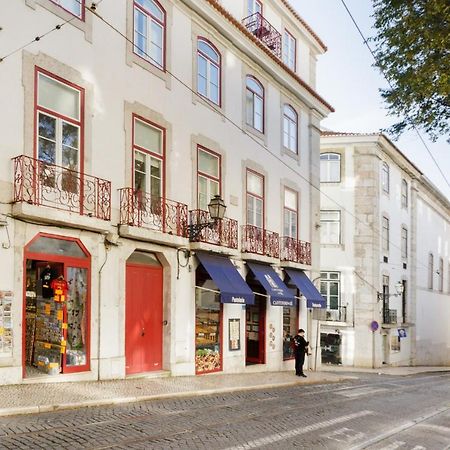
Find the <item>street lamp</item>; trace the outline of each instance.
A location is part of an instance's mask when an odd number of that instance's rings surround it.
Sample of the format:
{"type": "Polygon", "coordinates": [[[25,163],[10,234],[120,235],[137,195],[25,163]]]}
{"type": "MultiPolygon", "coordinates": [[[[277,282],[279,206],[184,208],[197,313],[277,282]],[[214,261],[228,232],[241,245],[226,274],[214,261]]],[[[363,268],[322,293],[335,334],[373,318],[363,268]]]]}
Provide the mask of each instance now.
{"type": "Polygon", "coordinates": [[[398,281],[395,285],[396,293],[391,294],[387,294],[383,292],[377,292],[377,297],[378,301],[384,300],[387,298],[394,296],[399,296],[403,294],[404,290],[404,284],[400,281],[398,281]]]}
{"type": "Polygon", "coordinates": [[[188,227],[189,237],[189,241],[195,241],[198,237],[202,230],[206,228],[212,228],[218,221],[223,219],[225,214],[226,208],[225,202],[219,195],[215,195],[211,200],[208,206],[209,214],[212,220],[211,222],[190,224],[188,227]]]}

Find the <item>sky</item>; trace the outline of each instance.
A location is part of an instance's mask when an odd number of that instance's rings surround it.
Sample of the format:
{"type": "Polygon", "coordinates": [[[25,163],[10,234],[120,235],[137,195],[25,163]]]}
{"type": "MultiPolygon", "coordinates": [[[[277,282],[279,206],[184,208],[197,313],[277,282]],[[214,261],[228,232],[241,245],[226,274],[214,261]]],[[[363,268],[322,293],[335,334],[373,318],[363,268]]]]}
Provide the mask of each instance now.
{"type": "MultiPolygon", "coordinates": [[[[290,0],[292,4],[328,47],[328,52],[319,57],[317,71],[317,91],[337,110],[321,123],[323,127],[336,131],[359,132],[376,132],[394,123],[396,119],[388,115],[378,89],[388,86],[382,75],[373,65],[373,58],[362,39],[340,0],[290,0]]],[[[415,131],[411,131],[403,134],[395,144],[438,188],[450,200],[450,187],[444,179],[415,131]]],[[[372,0],[346,0],[345,2],[366,38],[376,33],[372,28],[372,0]]],[[[434,143],[430,141],[424,131],[420,133],[450,184],[450,145],[443,137],[434,143]]]]}

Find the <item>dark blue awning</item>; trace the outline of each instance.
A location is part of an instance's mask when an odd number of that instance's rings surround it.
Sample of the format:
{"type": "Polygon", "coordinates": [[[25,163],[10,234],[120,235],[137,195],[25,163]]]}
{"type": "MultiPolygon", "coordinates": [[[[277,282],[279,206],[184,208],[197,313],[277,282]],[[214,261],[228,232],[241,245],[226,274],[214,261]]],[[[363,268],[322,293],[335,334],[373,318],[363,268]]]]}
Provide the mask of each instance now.
{"type": "Polygon", "coordinates": [[[209,274],[217,286],[220,291],[220,298],[222,303],[249,304],[254,304],[254,295],[252,291],[233,264],[228,258],[201,252],[196,252],[196,255],[200,262],[209,274]]]}
{"type": "Polygon", "coordinates": [[[248,266],[256,278],[264,288],[270,297],[271,304],[277,306],[295,306],[295,298],[272,267],[266,265],[248,262],[248,266]]]}
{"type": "Polygon", "coordinates": [[[304,272],[299,270],[291,269],[284,269],[291,280],[297,287],[300,291],[307,299],[307,308],[326,308],[326,302],[325,300],[317,289],[312,282],[304,272]]]}

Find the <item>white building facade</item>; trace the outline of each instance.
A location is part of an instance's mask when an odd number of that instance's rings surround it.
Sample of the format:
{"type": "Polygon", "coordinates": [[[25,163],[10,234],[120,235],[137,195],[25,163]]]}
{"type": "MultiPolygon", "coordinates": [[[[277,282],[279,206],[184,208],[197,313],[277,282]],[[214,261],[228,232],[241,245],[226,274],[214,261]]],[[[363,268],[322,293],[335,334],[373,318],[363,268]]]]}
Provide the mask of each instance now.
{"type": "Polygon", "coordinates": [[[363,134],[323,132],[321,140],[321,291],[327,300],[327,312],[321,323],[321,363],[368,367],[380,367],[384,365],[450,365],[450,339],[448,325],[450,318],[450,262],[449,257],[450,229],[450,203],[396,147],[383,134],[363,134]]]}
{"type": "Polygon", "coordinates": [[[315,92],[315,58],[327,48],[286,1],[140,0],[121,2],[100,1],[94,12],[85,1],[21,0],[1,7],[2,25],[1,57],[17,50],[0,63],[1,96],[8,108],[3,110],[0,165],[0,384],[27,382],[47,377],[68,380],[110,379],[151,372],[184,375],[218,371],[229,372],[291,370],[293,366],[289,338],[299,326],[315,330],[308,310],[314,299],[302,297],[294,276],[319,277],[319,192],[312,187],[319,184],[320,122],[333,108],[315,92]],[[226,218],[213,221],[207,210],[211,199],[218,195],[226,204],[226,218]],[[15,49],[41,35],[32,45],[15,49]]]}

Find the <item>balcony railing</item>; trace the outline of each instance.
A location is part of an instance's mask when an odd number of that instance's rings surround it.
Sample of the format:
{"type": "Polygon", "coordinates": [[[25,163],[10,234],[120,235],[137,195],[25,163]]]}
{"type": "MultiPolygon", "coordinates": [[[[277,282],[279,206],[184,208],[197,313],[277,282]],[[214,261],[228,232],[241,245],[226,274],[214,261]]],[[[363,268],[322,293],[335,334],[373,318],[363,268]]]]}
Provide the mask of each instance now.
{"type": "Polygon", "coordinates": [[[185,204],[160,197],[152,196],[144,191],[137,191],[131,188],[123,188],[119,189],[120,195],[120,224],[145,228],[178,236],[187,237],[188,208],[185,204]]]}
{"type": "Polygon", "coordinates": [[[244,225],[242,228],[242,252],[245,252],[263,255],[275,258],[279,258],[280,254],[279,236],[278,233],[256,227],[252,225],[244,225]]]}
{"type": "Polygon", "coordinates": [[[44,206],[98,218],[104,220],[110,220],[111,212],[111,182],[97,177],[92,176],[70,169],[52,164],[23,155],[14,158],[14,202],[25,202],[30,204],[44,206]]]}
{"type": "Polygon", "coordinates": [[[326,316],[325,320],[328,321],[333,321],[346,322],[347,318],[347,307],[345,306],[340,306],[335,309],[327,309],[326,312],[326,316]]]}
{"type": "Polygon", "coordinates": [[[280,238],[281,250],[281,260],[286,261],[304,264],[307,265],[311,265],[311,244],[294,238],[284,236],[280,238]]]}
{"type": "Polygon", "coordinates": [[[281,34],[264,18],[265,17],[258,12],[247,17],[242,20],[243,25],[247,28],[247,30],[266,45],[278,58],[281,58],[282,38],[281,34]]]}
{"type": "Polygon", "coordinates": [[[383,323],[386,324],[397,324],[397,310],[390,309],[384,308],[383,311],[383,323]]]}
{"type": "MultiPolygon", "coordinates": [[[[197,242],[202,242],[222,246],[233,249],[238,249],[238,223],[235,219],[224,218],[221,220],[216,221],[212,227],[207,227],[201,230],[198,236],[192,241],[197,242]]],[[[197,209],[189,211],[189,219],[191,225],[198,225],[212,222],[209,212],[204,210],[197,209]]]]}

